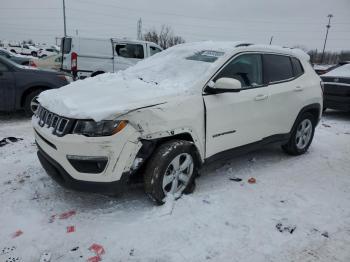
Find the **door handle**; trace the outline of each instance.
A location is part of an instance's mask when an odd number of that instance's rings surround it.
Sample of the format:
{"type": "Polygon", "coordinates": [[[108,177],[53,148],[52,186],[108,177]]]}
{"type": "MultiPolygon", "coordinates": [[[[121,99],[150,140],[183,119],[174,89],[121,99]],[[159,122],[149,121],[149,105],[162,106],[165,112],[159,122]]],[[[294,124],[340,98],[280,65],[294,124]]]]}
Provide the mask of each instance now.
{"type": "Polygon", "coordinates": [[[301,91],[303,91],[303,87],[299,86],[296,86],[298,87],[294,87],[296,88],[294,89],[296,92],[301,91]]]}
{"type": "Polygon", "coordinates": [[[261,94],[255,97],[255,101],[259,101],[267,99],[269,97],[266,95],[261,94]]]}

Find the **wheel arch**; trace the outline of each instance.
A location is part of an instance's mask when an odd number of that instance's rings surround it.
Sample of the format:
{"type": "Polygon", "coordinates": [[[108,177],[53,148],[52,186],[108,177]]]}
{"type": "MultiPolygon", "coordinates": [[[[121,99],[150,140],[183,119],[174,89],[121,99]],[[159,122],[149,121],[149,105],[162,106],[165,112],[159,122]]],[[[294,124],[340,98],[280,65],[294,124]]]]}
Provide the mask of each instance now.
{"type": "Polygon", "coordinates": [[[50,87],[42,85],[37,85],[39,86],[33,86],[29,87],[26,89],[25,90],[22,94],[20,100],[20,108],[23,108],[25,103],[26,97],[33,92],[37,90],[41,90],[43,91],[51,89],[50,87]]]}
{"type": "Polygon", "coordinates": [[[291,130],[290,133],[292,133],[295,128],[299,118],[305,113],[311,113],[314,117],[316,121],[316,126],[320,120],[321,116],[321,108],[322,108],[320,104],[319,103],[315,103],[303,107],[300,111],[295,120],[291,130]]]}

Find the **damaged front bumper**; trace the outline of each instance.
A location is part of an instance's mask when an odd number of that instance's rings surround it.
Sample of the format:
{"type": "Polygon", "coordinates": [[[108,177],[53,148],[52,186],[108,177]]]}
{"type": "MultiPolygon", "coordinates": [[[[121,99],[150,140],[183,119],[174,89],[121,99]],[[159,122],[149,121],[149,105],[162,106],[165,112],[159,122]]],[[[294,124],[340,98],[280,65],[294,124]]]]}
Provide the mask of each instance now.
{"type": "Polygon", "coordinates": [[[121,186],[127,182],[130,174],[135,170],[135,160],[143,144],[139,140],[139,134],[130,124],[120,132],[112,136],[102,137],[86,137],[82,135],[68,134],[62,137],[54,135],[50,129],[46,127],[41,127],[38,123],[38,118],[34,116],[32,120],[35,135],[35,139],[38,146],[38,155],[40,162],[48,174],[57,182],[63,186],[77,190],[104,193],[118,192],[121,186]]]}

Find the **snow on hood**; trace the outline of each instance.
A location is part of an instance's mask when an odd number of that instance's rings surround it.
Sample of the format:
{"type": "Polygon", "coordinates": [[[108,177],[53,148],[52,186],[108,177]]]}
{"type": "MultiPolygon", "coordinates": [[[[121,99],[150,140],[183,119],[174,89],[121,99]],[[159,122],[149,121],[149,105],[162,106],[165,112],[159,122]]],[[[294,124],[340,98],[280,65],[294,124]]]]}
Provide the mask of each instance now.
{"type": "Polygon", "coordinates": [[[345,65],[338,67],[333,70],[332,70],[327,73],[322,75],[323,78],[323,76],[328,77],[346,77],[350,78],[350,64],[345,64],[345,65]]]}
{"type": "Polygon", "coordinates": [[[138,64],[118,73],[107,73],[96,77],[83,80],[79,80],[61,88],[42,92],[38,99],[42,106],[57,114],[68,117],[82,119],[92,119],[99,121],[138,108],[166,102],[171,98],[179,96],[190,95],[200,91],[195,88],[196,85],[209,77],[225,56],[226,52],[232,51],[237,43],[235,42],[208,42],[210,41],[178,45],[168,49],[138,63],[138,64]],[[218,55],[217,60],[213,62],[206,62],[195,60],[190,60],[186,58],[204,50],[215,51],[210,54],[218,55]]]}

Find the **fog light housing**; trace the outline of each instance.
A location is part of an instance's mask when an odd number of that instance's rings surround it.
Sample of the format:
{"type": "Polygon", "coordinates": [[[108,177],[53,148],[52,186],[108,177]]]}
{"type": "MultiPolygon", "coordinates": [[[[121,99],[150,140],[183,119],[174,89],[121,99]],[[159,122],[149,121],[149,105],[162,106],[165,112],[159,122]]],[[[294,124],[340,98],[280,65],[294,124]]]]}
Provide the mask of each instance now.
{"type": "Polygon", "coordinates": [[[105,169],[107,165],[108,161],[108,157],[98,156],[83,156],[71,155],[67,155],[67,159],[72,166],[73,166],[75,170],[81,173],[97,174],[102,173],[105,169]]]}

